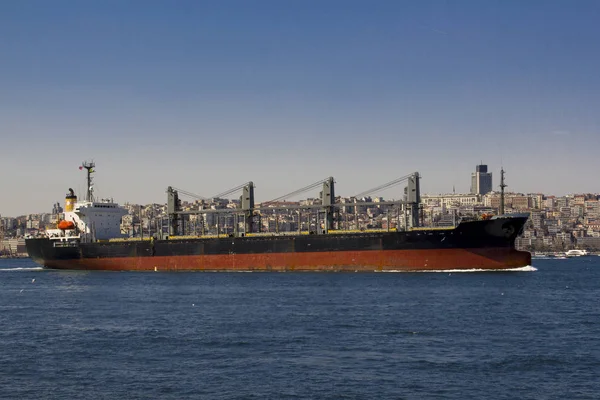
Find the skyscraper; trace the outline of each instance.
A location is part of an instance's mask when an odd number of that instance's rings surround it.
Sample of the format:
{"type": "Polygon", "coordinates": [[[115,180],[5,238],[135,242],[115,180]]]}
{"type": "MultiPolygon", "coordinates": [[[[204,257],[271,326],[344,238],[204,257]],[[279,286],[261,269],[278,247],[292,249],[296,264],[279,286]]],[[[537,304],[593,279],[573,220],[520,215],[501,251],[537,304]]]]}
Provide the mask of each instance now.
{"type": "Polygon", "coordinates": [[[476,171],[472,173],[471,182],[471,194],[475,194],[484,195],[492,191],[493,186],[492,181],[492,173],[488,171],[487,165],[476,165],[476,171]]]}

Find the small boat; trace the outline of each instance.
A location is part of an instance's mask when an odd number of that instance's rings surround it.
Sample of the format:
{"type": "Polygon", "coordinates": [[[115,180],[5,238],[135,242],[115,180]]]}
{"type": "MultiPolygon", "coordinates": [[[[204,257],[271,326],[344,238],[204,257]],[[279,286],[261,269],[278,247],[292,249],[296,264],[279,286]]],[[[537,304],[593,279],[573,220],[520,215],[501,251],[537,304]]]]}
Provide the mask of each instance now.
{"type": "Polygon", "coordinates": [[[573,249],[572,250],[568,250],[565,254],[566,257],[573,257],[588,256],[589,254],[587,250],[573,249]]]}

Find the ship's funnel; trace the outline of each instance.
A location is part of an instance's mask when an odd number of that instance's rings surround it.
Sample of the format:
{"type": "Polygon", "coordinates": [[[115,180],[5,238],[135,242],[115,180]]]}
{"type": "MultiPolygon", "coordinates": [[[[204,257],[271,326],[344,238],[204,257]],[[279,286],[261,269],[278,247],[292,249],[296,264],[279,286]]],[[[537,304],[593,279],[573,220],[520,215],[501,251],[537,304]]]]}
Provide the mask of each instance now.
{"type": "Polygon", "coordinates": [[[75,196],[73,189],[69,188],[69,192],[66,194],[65,199],[65,212],[71,212],[74,210],[74,206],[77,201],[77,196],[75,196]]]}

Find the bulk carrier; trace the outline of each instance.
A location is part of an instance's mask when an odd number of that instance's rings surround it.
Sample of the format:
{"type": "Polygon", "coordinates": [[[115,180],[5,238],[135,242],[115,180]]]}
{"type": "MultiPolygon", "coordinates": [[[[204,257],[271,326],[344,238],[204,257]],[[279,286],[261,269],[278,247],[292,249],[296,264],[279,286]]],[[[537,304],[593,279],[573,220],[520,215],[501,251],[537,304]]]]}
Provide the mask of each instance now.
{"type": "Polygon", "coordinates": [[[259,208],[254,205],[254,186],[251,182],[239,187],[243,192],[238,209],[216,209],[182,210],[179,195],[180,190],[169,187],[167,193],[168,233],[162,229],[150,238],[121,238],[121,220],[129,212],[111,200],[95,201],[92,190],[92,175],[96,166],[85,161],[80,168],[87,171],[87,198],[80,202],[71,188],[67,194],[63,217],[55,229],[48,229],[42,237],[25,239],[29,256],[36,262],[48,268],[59,269],[147,271],[384,271],[469,270],[473,269],[494,270],[520,268],[531,264],[531,253],[515,250],[515,238],[520,234],[527,219],[527,215],[510,215],[488,216],[478,220],[462,221],[455,226],[446,228],[421,228],[419,215],[420,193],[418,172],[408,175],[392,183],[407,181],[404,201],[368,203],[335,203],[334,179],[330,177],[318,183],[322,188],[319,204],[278,206],[274,203],[263,203],[259,208]],[[388,229],[355,231],[339,229],[341,225],[338,208],[349,205],[353,207],[362,206],[385,206],[396,207],[405,222],[402,228],[390,229],[388,220],[388,229]],[[314,215],[317,229],[310,231],[271,233],[260,232],[255,221],[264,213],[273,213],[277,208],[314,215]],[[211,214],[228,213],[234,216],[235,232],[224,235],[209,235],[183,236],[187,216],[191,214],[211,214]]]}

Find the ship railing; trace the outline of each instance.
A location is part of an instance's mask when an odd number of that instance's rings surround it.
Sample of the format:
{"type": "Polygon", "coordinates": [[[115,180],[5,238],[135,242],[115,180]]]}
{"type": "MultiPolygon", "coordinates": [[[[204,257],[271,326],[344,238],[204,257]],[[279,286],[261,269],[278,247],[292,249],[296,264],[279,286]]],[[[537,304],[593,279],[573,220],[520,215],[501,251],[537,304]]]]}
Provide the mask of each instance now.
{"type": "Polygon", "coordinates": [[[453,230],[456,228],[454,227],[451,226],[447,227],[414,227],[409,229],[409,231],[436,231],[453,230]]]}
{"type": "Polygon", "coordinates": [[[220,238],[225,238],[230,236],[227,234],[219,234],[221,235],[214,234],[208,234],[206,235],[187,235],[169,236],[167,240],[176,240],[197,239],[201,239],[220,238]]]}
{"type": "MultiPolygon", "coordinates": [[[[310,235],[312,234],[316,235],[316,233],[309,231],[287,231],[285,232],[256,232],[243,234],[242,237],[260,237],[289,236],[310,235]]],[[[395,228],[383,229],[339,230],[329,230],[326,234],[341,235],[346,234],[369,233],[396,232],[399,231],[395,228]]],[[[205,239],[236,237],[234,234],[206,234],[204,235],[190,235],[170,236],[168,240],[205,239]]]]}
{"type": "Polygon", "coordinates": [[[111,242],[120,242],[139,241],[150,241],[152,237],[147,237],[141,238],[137,237],[139,238],[115,238],[98,240],[96,241],[102,243],[111,242]]]}
{"type": "Polygon", "coordinates": [[[311,233],[307,231],[297,232],[299,231],[290,231],[288,232],[259,232],[249,233],[245,234],[245,236],[250,237],[260,237],[279,236],[293,236],[304,235],[308,235],[311,233]]]}
{"type": "Polygon", "coordinates": [[[397,228],[389,228],[391,229],[383,228],[377,228],[375,229],[357,229],[349,230],[351,229],[345,230],[330,230],[326,233],[331,234],[344,234],[365,233],[371,233],[392,232],[398,232],[397,228]]]}
{"type": "MultiPolygon", "coordinates": [[[[396,228],[387,229],[385,228],[376,228],[374,229],[348,229],[330,230],[325,234],[332,235],[357,234],[364,233],[374,233],[397,232],[402,231],[396,228]]],[[[311,235],[311,234],[317,234],[311,231],[287,231],[285,232],[257,232],[242,234],[242,236],[249,237],[261,237],[311,235]]],[[[165,240],[172,240],[209,239],[235,237],[233,234],[207,234],[203,235],[188,235],[170,236],[165,240]]],[[[145,241],[143,242],[151,241],[153,237],[135,238],[131,238],[115,238],[100,240],[96,241],[100,243],[138,242],[145,241]]],[[[418,227],[410,228],[409,231],[449,231],[456,228],[449,226],[451,227],[418,227]]]]}

